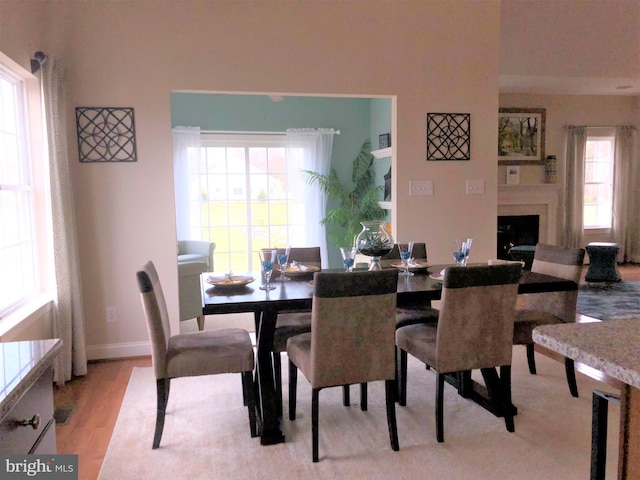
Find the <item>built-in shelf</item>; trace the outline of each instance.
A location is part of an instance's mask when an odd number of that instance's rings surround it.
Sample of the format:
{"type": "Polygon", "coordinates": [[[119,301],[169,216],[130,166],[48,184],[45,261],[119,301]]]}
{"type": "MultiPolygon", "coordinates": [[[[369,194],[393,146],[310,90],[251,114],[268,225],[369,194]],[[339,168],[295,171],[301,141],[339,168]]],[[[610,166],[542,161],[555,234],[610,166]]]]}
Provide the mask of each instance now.
{"type": "Polygon", "coordinates": [[[373,155],[378,159],[386,158],[392,156],[392,147],[376,150],[371,151],[372,155],[373,155]]]}
{"type": "MultiPolygon", "coordinates": [[[[392,154],[392,147],[371,151],[372,155],[377,159],[391,158],[392,154]]],[[[379,201],[378,203],[381,208],[387,210],[392,210],[392,202],[388,201],[379,201]]]]}

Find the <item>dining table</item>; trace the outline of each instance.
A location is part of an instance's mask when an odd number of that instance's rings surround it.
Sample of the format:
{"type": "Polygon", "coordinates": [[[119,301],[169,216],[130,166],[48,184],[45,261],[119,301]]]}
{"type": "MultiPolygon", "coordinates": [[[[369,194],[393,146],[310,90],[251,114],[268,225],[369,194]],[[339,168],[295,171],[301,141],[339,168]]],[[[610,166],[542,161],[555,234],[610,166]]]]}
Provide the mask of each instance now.
{"type": "MultiPolygon", "coordinates": [[[[270,445],[285,442],[285,437],[282,431],[271,355],[278,312],[296,310],[311,310],[313,293],[313,274],[291,276],[288,281],[272,280],[275,289],[267,291],[258,288],[265,283],[261,271],[253,271],[232,274],[255,279],[244,285],[226,285],[220,282],[210,283],[211,272],[201,273],[202,315],[210,315],[253,312],[256,318],[257,367],[256,372],[258,396],[258,429],[262,445],[270,445]]],[[[431,265],[414,272],[413,276],[398,276],[397,302],[398,308],[417,308],[430,305],[441,297],[442,285],[441,272],[450,265],[431,265]]],[[[523,270],[517,293],[522,294],[575,290],[579,287],[573,281],[523,270]]],[[[498,416],[503,414],[486,401],[482,386],[470,380],[470,375],[457,386],[460,395],[473,399],[498,416]]],[[[331,269],[326,271],[334,272],[343,270],[331,269]]]]}

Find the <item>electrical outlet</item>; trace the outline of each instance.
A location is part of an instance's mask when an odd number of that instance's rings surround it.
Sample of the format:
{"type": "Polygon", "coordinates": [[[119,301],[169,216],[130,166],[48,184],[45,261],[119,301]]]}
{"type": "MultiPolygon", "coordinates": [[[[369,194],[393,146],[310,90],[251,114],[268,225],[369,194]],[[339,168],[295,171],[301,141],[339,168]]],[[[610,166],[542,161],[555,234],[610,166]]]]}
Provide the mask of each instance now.
{"type": "Polygon", "coordinates": [[[476,180],[466,180],[466,194],[485,194],[485,184],[484,179],[480,179],[476,180]]]}
{"type": "Polygon", "coordinates": [[[117,321],[117,308],[114,306],[110,306],[106,308],[106,322],[109,323],[116,323],[117,321]]]}
{"type": "Polygon", "coordinates": [[[409,196],[420,195],[433,195],[434,192],[433,181],[409,181],[409,196]]]}

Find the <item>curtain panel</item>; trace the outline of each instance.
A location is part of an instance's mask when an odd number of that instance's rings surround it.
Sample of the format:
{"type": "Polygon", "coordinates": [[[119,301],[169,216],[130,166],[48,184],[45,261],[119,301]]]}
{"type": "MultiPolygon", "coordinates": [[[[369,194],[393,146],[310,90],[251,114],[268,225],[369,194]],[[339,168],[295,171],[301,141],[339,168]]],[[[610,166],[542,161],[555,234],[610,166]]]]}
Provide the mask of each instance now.
{"type": "Polygon", "coordinates": [[[326,213],[326,199],[319,184],[315,182],[311,184],[307,183],[302,173],[303,170],[309,170],[324,175],[330,174],[333,140],[337,130],[331,129],[318,129],[302,128],[300,129],[286,129],[287,147],[286,154],[288,165],[293,172],[297,168],[301,173],[300,182],[296,183],[294,196],[297,204],[304,208],[298,214],[304,215],[304,222],[307,226],[302,246],[319,246],[321,251],[321,261],[323,265],[328,265],[328,256],[325,226],[321,222],[326,213]]]}
{"type": "Polygon", "coordinates": [[[583,212],[583,198],[585,175],[585,155],[587,135],[587,128],[584,126],[569,126],[567,132],[565,180],[566,187],[565,198],[564,245],[568,247],[576,247],[583,248],[584,239],[583,212]]]}
{"type": "Polygon", "coordinates": [[[53,319],[53,330],[54,336],[63,340],[63,349],[54,362],[54,380],[60,387],[74,375],[85,375],[87,371],[87,364],[83,299],[81,286],[74,201],[68,162],[67,135],[65,113],[66,109],[64,95],[65,84],[63,67],[58,59],[50,58],[42,66],[42,83],[47,139],[52,221],[56,292],[53,319]]]}

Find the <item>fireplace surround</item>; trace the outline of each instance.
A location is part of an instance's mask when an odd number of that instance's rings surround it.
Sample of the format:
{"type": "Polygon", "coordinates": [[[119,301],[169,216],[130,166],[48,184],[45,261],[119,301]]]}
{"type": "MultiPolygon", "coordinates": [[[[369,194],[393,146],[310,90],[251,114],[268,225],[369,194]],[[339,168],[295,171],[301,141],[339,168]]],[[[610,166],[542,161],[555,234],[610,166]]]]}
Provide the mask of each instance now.
{"type": "MultiPolygon", "coordinates": [[[[498,185],[498,206],[497,211],[498,217],[513,217],[522,216],[529,217],[538,216],[538,237],[536,242],[558,245],[559,223],[563,215],[560,209],[560,200],[564,185],[558,184],[535,184],[533,185],[498,185]]],[[[498,248],[500,248],[500,238],[498,238],[498,248]]]]}

